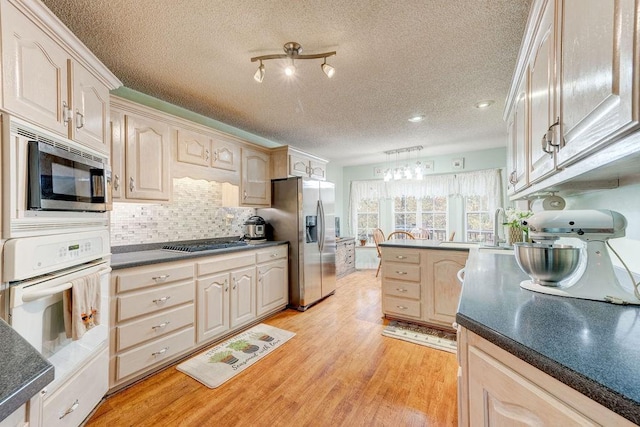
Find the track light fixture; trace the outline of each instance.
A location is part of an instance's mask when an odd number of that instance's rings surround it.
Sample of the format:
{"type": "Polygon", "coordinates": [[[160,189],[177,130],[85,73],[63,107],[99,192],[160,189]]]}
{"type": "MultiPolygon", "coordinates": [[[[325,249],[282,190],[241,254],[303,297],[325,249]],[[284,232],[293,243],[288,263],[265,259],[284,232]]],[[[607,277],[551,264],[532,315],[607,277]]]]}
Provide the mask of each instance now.
{"type": "Polygon", "coordinates": [[[294,60],[311,59],[317,59],[321,58],[325,60],[321,66],[321,68],[328,78],[335,76],[335,68],[326,63],[326,58],[332,56],[337,55],[335,51],[323,53],[315,54],[301,55],[302,47],[299,43],[293,42],[289,42],[284,45],[284,54],[279,54],[265,55],[251,58],[251,62],[260,61],[260,65],[253,78],[260,83],[264,80],[265,69],[262,63],[264,61],[272,59],[287,59],[289,62],[285,69],[285,74],[288,76],[293,76],[296,71],[294,60]]]}

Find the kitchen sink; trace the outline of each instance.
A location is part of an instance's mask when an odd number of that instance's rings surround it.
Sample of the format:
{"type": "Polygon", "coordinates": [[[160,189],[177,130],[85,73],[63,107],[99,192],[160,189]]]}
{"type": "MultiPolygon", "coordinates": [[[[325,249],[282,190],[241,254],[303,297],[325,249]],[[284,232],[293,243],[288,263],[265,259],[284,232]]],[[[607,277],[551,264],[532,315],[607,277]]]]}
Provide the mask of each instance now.
{"type": "Polygon", "coordinates": [[[514,251],[512,247],[497,246],[481,246],[477,248],[480,253],[498,254],[503,255],[510,255],[515,256],[514,251]]]}

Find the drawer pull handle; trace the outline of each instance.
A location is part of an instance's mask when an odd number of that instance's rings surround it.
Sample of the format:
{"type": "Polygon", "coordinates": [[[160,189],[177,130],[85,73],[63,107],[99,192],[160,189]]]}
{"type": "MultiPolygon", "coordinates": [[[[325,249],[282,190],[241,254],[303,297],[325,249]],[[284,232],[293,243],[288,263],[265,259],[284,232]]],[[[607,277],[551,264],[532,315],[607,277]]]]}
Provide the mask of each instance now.
{"type": "Polygon", "coordinates": [[[157,329],[161,329],[166,327],[166,326],[171,323],[168,321],[166,321],[158,325],[154,326],[152,326],[152,329],[156,330],[157,329]]]}
{"type": "Polygon", "coordinates": [[[272,253],[271,256],[272,257],[277,257],[278,255],[277,251],[276,253],[272,253]]]}
{"type": "Polygon", "coordinates": [[[73,412],[78,408],[79,404],[79,403],[78,399],[76,399],[70,408],[69,408],[58,418],[61,419],[62,419],[69,414],[73,412]]]}
{"type": "Polygon", "coordinates": [[[407,292],[407,289],[403,288],[396,288],[396,291],[401,292],[407,292]]]}
{"type": "Polygon", "coordinates": [[[405,306],[398,305],[397,308],[401,310],[406,310],[409,308],[405,306]]]}
{"type": "Polygon", "coordinates": [[[163,275],[152,277],[153,280],[157,282],[163,281],[170,277],[170,275],[168,274],[164,274],[166,275],[163,275]]]}
{"type": "Polygon", "coordinates": [[[153,351],[152,356],[155,356],[154,357],[162,355],[168,351],[169,347],[168,346],[156,352],[154,352],[153,351]]]}
{"type": "Polygon", "coordinates": [[[396,273],[400,275],[404,275],[408,274],[407,272],[403,271],[396,271],[396,273]]]}
{"type": "Polygon", "coordinates": [[[398,259],[404,259],[408,258],[405,256],[399,255],[395,257],[398,259]]]}
{"type": "Polygon", "coordinates": [[[165,303],[165,302],[171,298],[170,296],[166,296],[158,299],[154,299],[153,302],[158,305],[165,303]]]}

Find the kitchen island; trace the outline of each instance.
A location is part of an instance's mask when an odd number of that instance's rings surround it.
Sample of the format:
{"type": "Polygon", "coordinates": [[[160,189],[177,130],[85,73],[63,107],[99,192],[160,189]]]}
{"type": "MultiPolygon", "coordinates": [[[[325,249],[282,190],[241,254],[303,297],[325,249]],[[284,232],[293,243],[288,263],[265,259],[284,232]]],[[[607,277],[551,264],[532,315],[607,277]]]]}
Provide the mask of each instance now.
{"type": "Polygon", "coordinates": [[[528,278],[517,265],[512,251],[471,249],[465,272],[465,278],[456,320],[459,326],[459,359],[462,375],[459,385],[460,425],[473,425],[474,421],[486,419],[514,420],[509,417],[517,412],[519,419],[533,419],[562,426],[571,421],[579,426],[594,423],[608,425],[623,425],[627,420],[640,424],[640,308],[636,306],[620,306],[602,302],[547,295],[521,289],[519,283],[528,278]]]}
{"type": "MultiPolygon", "coordinates": [[[[0,319],[0,367],[0,422],[11,415],[54,379],[54,367],[34,348],[21,336],[10,327],[7,323],[0,319]]],[[[10,418],[17,425],[20,420],[25,421],[25,414],[16,414],[17,418],[10,418]]]]}

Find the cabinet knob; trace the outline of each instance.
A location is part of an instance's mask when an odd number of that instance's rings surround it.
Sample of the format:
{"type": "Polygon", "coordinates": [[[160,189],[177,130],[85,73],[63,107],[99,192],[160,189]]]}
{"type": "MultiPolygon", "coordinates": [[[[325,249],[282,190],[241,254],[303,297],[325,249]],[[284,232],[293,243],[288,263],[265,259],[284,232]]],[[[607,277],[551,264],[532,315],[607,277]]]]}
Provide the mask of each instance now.
{"type": "Polygon", "coordinates": [[[118,174],[116,174],[114,175],[114,179],[113,186],[114,190],[118,190],[120,186],[120,179],[118,174]]]}
{"type": "Polygon", "coordinates": [[[80,129],[84,127],[85,123],[84,115],[77,110],[76,111],[76,129],[80,129]]]}
{"type": "Polygon", "coordinates": [[[398,305],[397,308],[401,310],[406,310],[409,308],[405,306],[398,305]]]}
{"type": "Polygon", "coordinates": [[[156,330],[157,329],[162,329],[166,327],[166,326],[171,323],[168,321],[166,321],[158,325],[154,326],[152,326],[152,329],[156,330]]]}
{"type": "Polygon", "coordinates": [[[407,272],[403,271],[396,271],[396,273],[400,275],[404,275],[408,274],[407,272]]]}
{"type": "Polygon", "coordinates": [[[59,417],[59,419],[63,419],[66,416],[73,412],[78,408],[79,404],[79,400],[77,398],[72,405],[72,406],[65,410],[63,414],[59,417]]]}
{"type": "Polygon", "coordinates": [[[166,279],[170,277],[170,275],[168,274],[164,275],[163,275],[152,277],[152,278],[154,281],[159,282],[165,281],[166,279]]]}
{"type": "Polygon", "coordinates": [[[154,299],[153,302],[154,303],[158,305],[165,303],[165,302],[171,298],[170,296],[166,296],[158,299],[154,299]]]}
{"type": "Polygon", "coordinates": [[[72,118],[72,112],[68,105],[67,105],[66,101],[63,101],[62,108],[63,106],[62,112],[62,116],[64,124],[67,125],[72,118]]]}
{"type": "Polygon", "coordinates": [[[407,257],[400,255],[396,256],[397,259],[404,259],[407,257]]]}
{"type": "Polygon", "coordinates": [[[404,293],[407,292],[407,289],[403,288],[396,288],[396,291],[404,293]]]}
{"type": "Polygon", "coordinates": [[[210,157],[210,153],[208,149],[206,149],[205,152],[205,160],[208,161],[210,157]]]}
{"type": "Polygon", "coordinates": [[[162,355],[168,351],[169,347],[168,346],[156,352],[153,352],[152,355],[154,357],[162,355]]]}
{"type": "Polygon", "coordinates": [[[134,178],[132,177],[130,177],[129,188],[132,193],[135,189],[135,185],[134,178]]]}

